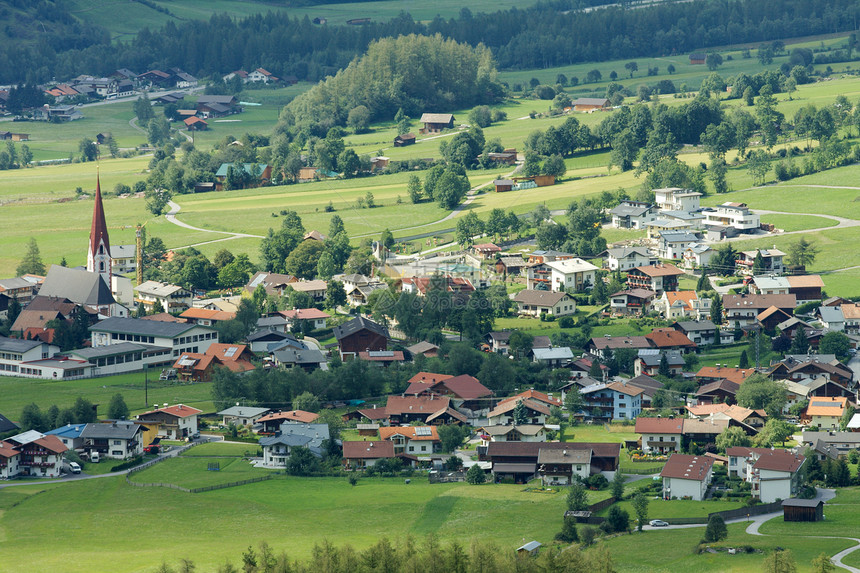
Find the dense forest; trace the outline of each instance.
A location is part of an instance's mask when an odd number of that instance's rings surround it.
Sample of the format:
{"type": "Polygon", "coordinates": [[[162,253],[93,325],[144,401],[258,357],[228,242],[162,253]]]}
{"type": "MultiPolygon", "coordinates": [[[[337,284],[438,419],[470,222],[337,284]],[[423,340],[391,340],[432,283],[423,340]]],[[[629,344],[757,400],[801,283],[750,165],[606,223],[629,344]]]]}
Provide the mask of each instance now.
{"type": "Polygon", "coordinates": [[[850,0],[776,0],[765,2],[754,0],[702,0],[634,9],[614,7],[584,13],[570,0],[542,3],[527,9],[514,9],[487,14],[472,14],[467,8],[456,18],[419,23],[406,13],[386,22],[373,22],[364,26],[317,26],[307,18],[292,18],[280,12],[235,20],[225,15],[214,16],[208,21],[190,21],[177,25],[171,22],[156,32],[145,27],[131,43],[110,44],[106,31],[76,24],[61,4],[44,0],[42,10],[15,11],[28,17],[28,24],[5,28],[0,46],[0,84],[73,77],[82,73],[103,75],[123,67],[140,71],[155,67],[179,67],[199,76],[220,75],[239,68],[265,67],[277,75],[292,75],[315,82],[344,68],[376,39],[412,34],[436,35],[474,46],[487,45],[502,69],[542,68],[591,61],[676,54],[736,43],[754,43],[801,36],[856,30],[860,21],[860,5],[850,0]],[[26,38],[15,38],[19,30],[27,30],[26,38]]]}

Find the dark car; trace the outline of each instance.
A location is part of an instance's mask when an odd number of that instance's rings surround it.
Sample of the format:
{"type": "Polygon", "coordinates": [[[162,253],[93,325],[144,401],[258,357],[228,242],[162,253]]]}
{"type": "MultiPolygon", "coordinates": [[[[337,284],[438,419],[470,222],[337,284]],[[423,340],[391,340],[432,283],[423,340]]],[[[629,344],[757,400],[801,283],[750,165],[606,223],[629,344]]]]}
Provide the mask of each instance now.
{"type": "Polygon", "coordinates": [[[151,445],[144,447],[144,453],[148,454],[152,454],[154,455],[159,453],[160,451],[160,446],[158,445],[151,445]]]}

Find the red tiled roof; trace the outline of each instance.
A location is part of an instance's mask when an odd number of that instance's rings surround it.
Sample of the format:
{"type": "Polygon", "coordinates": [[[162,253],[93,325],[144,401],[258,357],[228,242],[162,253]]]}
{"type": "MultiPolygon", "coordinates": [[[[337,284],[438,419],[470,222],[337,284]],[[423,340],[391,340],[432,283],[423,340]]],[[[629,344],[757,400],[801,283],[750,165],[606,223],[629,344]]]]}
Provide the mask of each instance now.
{"type": "Polygon", "coordinates": [[[714,462],[713,458],[702,456],[696,456],[676,453],[671,456],[661,472],[659,477],[665,477],[701,481],[706,479],[708,471],[712,467],[714,462]]]}
{"type": "Polygon", "coordinates": [[[47,435],[42,438],[40,438],[32,442],[56,454],[62,453],[68,450],[68,448],[56,435],[47,435]]]}
{"type": "Polygon", "coordinates": [[[393,442],[382,440],[384,441],[344,441],[342,444],[344,459],[368,459],[391,458],[395,456],[393,442]]]}
{"type": "Polygon", "coordinates": [[[217,321],[224,320],[230,320],[235,318],[235,314],[236,313],[218,310],[212,310],[201,308],[190,308],[178,315],[183,318],[213,320],[217,321]]]}
{"type": "Polygon", "coordinates": [[[754,469],[776,471],[793,473],[798,470],[805,461],[805,456],[798,454],[794,454],[784,450],[768,450],[760,456],[753,467],[754,469]]]}
{"type": "Polygon", "coordinates": [[[641,266],[631,270],[631,272],[644,274],[650,277],[673,276],[683,275],[685,272],[670,264],[659,264],[657,265],[653,265],[641,266]]]}
{"type": "Polygon", "coordinates": [[[686,335],[679,331],[671,328],[657,328],[645,336],[650,340],[656,348],[675,348],[679,347],[690,348],[695,348],[698,346],[689,339],[686,335]]]}
{"type": "Polygon", "coordinates": [[[454,377],[445,379],[438,384],[445,388],[456,397],[465,400],[475,399],[492,395],[492,391],[482,384],[475,378],[469,375],[464,374],[454,377]]]}
{"type": "Polygon", "coordinates": [[[306,309],[298,309],[279,311],[279,314],[290,320],[294,318],[301,320],[305,320],[326,319],[330,318],[330,315],[316,308],[310,308],[306,309]]]}
{"type": "Polygon", "coordinates": [[[207,370],[212,364],[214,360],[216,364],[221,362],[216,356],[196,353],[182,353],[173,365],[173,368],[178,369],[183,369],[187,368],[179,363],[185,359],[192,359],[197,361],[192,367],[192,370],[203,371],[207,370]]]}
{"type": "Polygon", "coordinates": [[[379,435],[382,440],[389,440],[395,435],[399,434],[404,436],[411,440],[424,441],[439,441],[438,432],[436,426],[425,426],[421,428],[429,428],[430,435],[418,435],[416,426],[409,426],[405,427],[383,427],[379,428],[379,435]]]}
{"type": "Polygon", "coordinates": [[[156,410],[146,412],[140,415],[139,417],[157,413],[165,413],[178,418],[183,418],[195,415],[201,414],[203,411],[183,404],[178,404],[176,405],[167,407],[156,410]]]}
{"type": "Polygon", "coordinates": [[[425,414],[429,415],[449,406],[450,402],[449,397],[432,396],[388,396],[385,410],[388,416],[403,414],[425,414]]]}
{"type": "Polygon", "coordinates": [[[635,425],[635,432],[641,434],[683,434],[683,418],[676,419],[664,418],[649,418],[637,417],[635,425]]]}
{"type": "Polygon", "coordinates": [[[722,367],[702,367],[696,374],[696,378],[703,378],[726,379],[738,384],[742,384],[745,379],[755,373],[755,370],[751,368],[745,369],[722,367]]]}

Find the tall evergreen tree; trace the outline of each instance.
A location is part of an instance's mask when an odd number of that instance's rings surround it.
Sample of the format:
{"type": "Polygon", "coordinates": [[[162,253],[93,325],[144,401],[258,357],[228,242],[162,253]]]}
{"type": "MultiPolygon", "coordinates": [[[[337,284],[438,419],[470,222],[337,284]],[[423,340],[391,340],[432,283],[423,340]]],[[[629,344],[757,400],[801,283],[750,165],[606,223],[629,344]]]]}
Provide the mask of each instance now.
{"type": "Polygon", "coordinates": [[[21,262],[16,269],[16,273],[20,276],[26,274],[45,275],[45,267],[40,255],[40,251],[35,238],[31,237],[27,244],[27,249],[21,262]]]}

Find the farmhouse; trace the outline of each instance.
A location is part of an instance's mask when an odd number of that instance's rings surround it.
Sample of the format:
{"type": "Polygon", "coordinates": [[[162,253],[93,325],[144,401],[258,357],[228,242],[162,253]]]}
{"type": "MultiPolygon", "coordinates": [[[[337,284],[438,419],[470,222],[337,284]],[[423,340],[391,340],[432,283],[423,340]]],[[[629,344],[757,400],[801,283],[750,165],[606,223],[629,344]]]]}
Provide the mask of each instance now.
{"type": "Polygon", "coordinates": [[[622,247],[606,249],[605,267],[613,271],[617,270],[626,271],[637,267],[651,265],[657,263],[657,258],[651,255],[646,247],[622,247]]]}
{"type": "Polygon", "coordinates": [[[576,477],[580,479],[587,479],[591,474],[591,465],[592,451],[588,449],[541,449],[538,454],[537,467],[542,481],[545,486],[570,485],[576,477]]]}
{"type": "Polygon", "coordinates": [[[63,461],[63,454],[68,449],[57,436],[46,435],[34,430],[29,430],[6,439],[0,443],[0,477],[8,478],[16,476],[47,477],[59,477],[63,461]]]}
{"type": "Polygon", "coordinates": [[[547,418],[550,414],[549,407],[542,403],[531,399],[519,399],[500,403],[492,410],[487,415],[489,425],[507,425],[514,424],[515,409],[522,405],[527,419],[526,424],[545,424],[547,418]]]}
{"type": "Polygon", "coordinates": [[[292,410],[288,411],[271,413],[263,416],[257,419],[257,423],[261,425],[260,433],[269,434],[273,434],[277,432],[283,424],[288,423],[312,424],[319,419],[319,414],[314,413],[301,410],[292,410]]]}
{"type": "Polygon", "coordinates": [[[623,315],[634,314],[639,314],[647,312],[656,295],[654,291],[646,289],[635,288],[617,292],[611,295],[610,300],[610,308],[612,312],[623,315]]]}
{"type": "Polygon", "coordinates": [[[539,455],[542,450],[567,450],[571,451],[584,450],[591,450],[592,454],[589,470],[591,474],[606,472],[613,472],[618,468],[621,443],[549,442],[534,442],[492,441],[487,446],[486,451],[480,451],[481,458],[492,463],[492,473],[497,481],[509,476],[519,483],[524,483],[536,475],[539,455]]]}
{"type": "Polygon", "coordinates": [[[404,427],[379,427],[379,437],[394,444],[394,455],[406,454],[413,455],[428,455],[439,451],[441,443],[436,426],[408,426],[404,427]]]}
{"type": "Polygon", "coordinates": [[[178,404],[173,406],[165,407],[138,415],[137,419],[143,422],[148,422],[158,425],[157,435],[173,440],[177,440],[191,437],[197,433],[197,417],[203,411],[183,404],[178,404]]]}
{"type": "Polygon", "coordinates": [[[342,360],[346,356],[354,358],[358,352],[374,350],[386,350],[390,337],[387,328],[361,316],[334,328],[333,332],[338,344],[342,360]]]}
{"type": "Polygon", "coordinates": [[[416,142],[416,137],[414,133],[407,133],[396,136],[393,143],[395,147],[401,147],[405,146],[412,145],[416,142]]]}
{"type": "Polygon", "coordinates": [[[661,418],[651,418],[637,417],[635,427],[635,432],[640,435],[641,448],[646,453],[672,453],[680,451],[683,432],[683,419],[661,418]]]}
{"type": "Polygon", "coordinates": [[[386,459],[395,458],[394,447],[394,443],[389,441],[344,441],[342,445],[343,449],[343,464],[346,470],[362,470],[372,466],[381,459],[386,459]]]}
{"type": "Polygon", "coordinates": [[[712,478],[713,458],[705,456],[697,456],[673,453],[659,475],[663,480],[663,499],[687,498],[697,501],[702,501],[712,478]]]}
{"type": "Polygon", "coordinates": [[[143,453],[143,440],[144,426],[130,421],[115,421],[107,423],[88,423],[79,435],[83,440],[83,449],[90,457],[93,452],[98,452],[100,456],[115,459],[128,459],[143,453]]]}
{"type": "Polygon", "coordinates": [[[770,295],[757,295],[727,294],[722,296],[722,305],[728,325],[741,327],[754,324],[758,315],[763,311],[773,306],[789,315],[793,315],[793,311],[796,306],[796,297],[792,294],[770,295]]]}
{"type": "Polygon", "coordinates": [[[522,424],[513,426],[507,425],[487,425],[480,428],[479,432],[485,446],[491,441],[512,442],[546,442],[546,428],[542,425],[522,424]]]}
{"type": "Polygon", "coordinates": [[[452,114],[436,113],[423,113],[419,121],[425,125],[420,131],[421,134],[434,133],[438,133],[445,129],[450,129],[454,127],[455,118],[452,114]]]}

